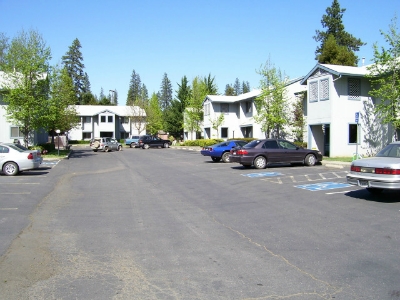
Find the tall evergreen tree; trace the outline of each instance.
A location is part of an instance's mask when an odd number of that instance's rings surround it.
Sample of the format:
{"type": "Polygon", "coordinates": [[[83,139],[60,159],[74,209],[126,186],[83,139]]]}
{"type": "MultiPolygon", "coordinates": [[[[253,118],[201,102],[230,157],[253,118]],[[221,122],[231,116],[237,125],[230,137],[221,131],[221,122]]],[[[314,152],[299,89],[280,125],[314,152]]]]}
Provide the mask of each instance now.
{"type": "Polygon", "coordinates": [[[235,94],[235,95],[239,95],[242,94],[242,87],[240,82],[238,78],[236,78],[235,81],[233,88],[234,88],[235,94]]]}
{"type": "MultiPolygon", "coordinates": [[[[328,39],[329,35],[333,35],[338,45],[346,47],[347,51],[353,53],[359,50],[359,48],[366,44],[359,39],[360,38],[356,38],[346,31],[342,22],[343,13],[347,10],[341,8],[338,0],[333,0],[332,5],[326,9],[326,13],[322,17],[321,23],[323,28],[326,28],[326,31],[316,30],[316,35],[313,37],[315,41],[320,43],[315,52],[316,56],[316,60],[321,63],[327,63],[324,61],[320,60],[320,56],[322,53],[324,46],[328,39]]],[[[352,66],[357,65],[358,59],[356,55],[354,63],[350,64],[352,66]]]]}
{"type": "Polygon", "coordinates": [[[216,95],[218,92],[218,88],[215,82],[215,77],[211,77],[211,74],[209,74],[208,77],[204,77],[203,81],[203,86],[205,86],[206,90],[205,89],[206,93],[204,96],[207,95],[216,95]]]}
{"type": "Polygon", "coordinates": [[[82,100],[83,94],[87,92],[87,82],[88,78],[87,74],[85,74],[84,70],[83,57],[80,48],[82,47],[79,40],[76,38],[73,42],[65,56],[62,56],[62,61],[67,70],[69,75],[72,79],[77,100],[76,103],[78,104],[82,104],[82,100]]]}
{"type": "Polygon", "coordinates": [[[348,50],[345,46],[341,46],[336,43],[334,36],[330,34],[322,49],[321,53],[318,57],[318,61],[321,63],[337,65],[356,66],[357,57],[353,52],[348,50]]]}
{"type": "Polygon", "coordinates": [[[233,87],[229,84],[227,84],[225,88],[225,90],[224,95],[229,96],[233,96],[235,95],[235,91],[233,87]]]}
{"type": "Polygon", "coordinates": [[[160,103],[160,107],[163,112],[166,108],[168,108],[171,103],[172,99],[172,95],[173,91],[172,90],[172,86],[171,82],[168,78],[167,73],[164,73],[164,74],[158,95],[158,99],[160,103]]]}
{"type": "Polygon", "coordinates": [[[188,106],[190,99],[192,90],[191,89],[190,85],[186,76],[184,76],[183,78],[182,76],[181,82],[182,83],[178,84],[178,91],[176,91],[177,95],[176,97],[180,102],[183,110],[188,106]]]}
{"type": "Polygon", "coordinates": [[[137,100],[141,98],[141,90],[142,86],[140,76],[135,70],[133,70],[131,76],[131,78],[129,86],[127,98],[126,105],[129,106],[133,105],[137,100]]]}
{"type": "Polygon", "coordinates": [[[242,83],[242,93],[246,93],[250,92],[250,84],[247,80],[246,83],[244,80],[242,83]]]}

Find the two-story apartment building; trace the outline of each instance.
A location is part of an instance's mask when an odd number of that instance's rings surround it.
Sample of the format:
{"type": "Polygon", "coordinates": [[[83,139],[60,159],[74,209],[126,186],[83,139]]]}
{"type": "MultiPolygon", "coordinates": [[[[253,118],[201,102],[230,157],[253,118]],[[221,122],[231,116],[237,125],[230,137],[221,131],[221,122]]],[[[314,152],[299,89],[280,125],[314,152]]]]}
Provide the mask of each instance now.
{"type": "Polygon", "coordinates": [[[112,137],[118,139],[124,139],[132,135],[138,135],[146,133],[146,125],[145,120],[146,114],[143,108],[135,106],[120,106],[86,105],[77,105],[75,108],[80,119],[80,124],[68,133],[68,138],[71,140],[89,140],[95,137],[112,137]]]}
{"type": "MultiPolygon", "coordinates": [[[[367,66],[356,67],[321,64],[317,64],[306,76],[290,81],[287,86],[287,94],[289,98],[289,105],[293,104],[300,96],[303,100],[303,112],[306,123],[304,130],[304,139],[309,148],[318,149],[326,156],[336,157],[341,156],[351,156],[356,152],[365,155],[373,154],[392,140],[394,132],[391,126],[383,124],[379,118],[374,114],[374,106],[379,100],[368,96],[371,88],[369,81],[366,77],[368,70],[367,66]]],[[[248,93],[237,96],[208,95],[203,102],[204,114],[203,126],[204,138],[240,138],[244,137],[265,138],[265,134],[262,130],[260,125],[255,122],[254,117],[257,113],[253,100],[260,95],[260,90],[254,90],[248,93]],[[213,121],[217,119],[220,114],[224,114],[224,121],[218,130],[213,129],[213,121]]],[[[290,140],[294,138],[289,127],[285,131],[285,138],[290,140]]]]}
{"type": "MultiPolygon", "coordinates": [[[[265,138],[265,132],[262,131],[261,125],[254,120],[254,116],[258,114],[254,101],[261,93],[261,90],[256,90],[236,96],[212,95],[207,95],[203,103],[204,111],[203,129],[204,133],[204,138],[221,138],[225,139],[232,138],[242,138],[246,137],[259,138],[265,138]],[[224,114],[224,120],[219,129],[214,129],[212,123],[218,118],[220,114],[224,114]]],[[[287,91],[289,110],[291,112],[291,106],[297,98],[304,95],[306,87],[300,84],[302,77],[288,82],[287,91]]],[[[288,127],[284,129],[285,134],[291,137],[291,128],[288,127]]]]}

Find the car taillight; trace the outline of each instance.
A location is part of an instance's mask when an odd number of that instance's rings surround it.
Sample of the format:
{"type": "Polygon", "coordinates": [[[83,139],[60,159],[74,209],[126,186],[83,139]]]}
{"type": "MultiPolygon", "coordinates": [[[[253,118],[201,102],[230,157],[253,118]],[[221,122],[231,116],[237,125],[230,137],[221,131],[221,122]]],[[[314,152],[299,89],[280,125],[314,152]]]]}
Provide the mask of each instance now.
{"type": "Polygon", "coordinates": [[[248,151],[240,149],[241,150],[237,150],[237,154],[240,155],[247,155],[248,153],[248,151]]]}
{"type": "Polygon", "coordinates": [[[27,157],[29,159],[33,159],[33,154],[31,153],[29,153],[27,157]]]}
{"type": "Polygon", "coordinates": [[[361,172],[361,167],[357,166],[353,166],[352,164],[351,169],[351,171],[354,172],[361,172]]]}
{"type": "Polygon", "coordinates": [[[396,169],[382,168],[376,168],[375,171],[376,174],[393,175],[400,175],[400,169],[396,169]]]}

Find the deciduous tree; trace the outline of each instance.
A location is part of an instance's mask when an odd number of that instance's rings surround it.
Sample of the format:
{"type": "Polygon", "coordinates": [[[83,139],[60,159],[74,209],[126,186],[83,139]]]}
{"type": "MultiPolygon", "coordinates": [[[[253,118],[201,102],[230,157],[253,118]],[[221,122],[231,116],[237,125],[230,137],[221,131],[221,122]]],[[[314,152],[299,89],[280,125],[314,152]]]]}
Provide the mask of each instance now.
{"type": "Polygon", "coordinates": [[[382,117],[382,121],[387,124],[391,124],[397,131],[400,130],[400,35],[397,29],[397,17],[394,17],[390,25],[388,32],[381,32],[389,48],[379,47],[377,43],[374,44],[374,54],[373,63],[368,69],[370,73],[368,77],[370,78],[372,88],[369,94],[374,97],[382,100],[376,104],[375,109],[376,113],[382,117]]]}
{"type": "Polygon", "coordinates": [[[35,130],[41,129],[46,122],[46,109],[49,93],[49,80],[47,75],[49,72],[49,61],[51,58],[51,50],[46,44],[42,36],[37,31],[33,31],[28,32],[22,31],[18,36],[12,39],[10,46],[5,56],[5,60],[4,69],[6,73],[6,93],[4,99],[7,104],[6,109],[6,113],[8,121],[19,126],[20,130],[24,136],[24,143],[28,146],[30,134],[35,130]]]}
{"type": "Polygon", "coordinates": [[[255,100],[255,104],[257,109],[257,114],[254,118],[256,122],[260,124],[267,138],[271,136],[271,132],[275,137],[280,137],[281,130],[289,121],[287,106],[288,100],[286,88],[286,79],[284,74],[271,63],[270,58],[260,69],[258,72],[262,78],[260,81],[261,93],[255,100]]]}

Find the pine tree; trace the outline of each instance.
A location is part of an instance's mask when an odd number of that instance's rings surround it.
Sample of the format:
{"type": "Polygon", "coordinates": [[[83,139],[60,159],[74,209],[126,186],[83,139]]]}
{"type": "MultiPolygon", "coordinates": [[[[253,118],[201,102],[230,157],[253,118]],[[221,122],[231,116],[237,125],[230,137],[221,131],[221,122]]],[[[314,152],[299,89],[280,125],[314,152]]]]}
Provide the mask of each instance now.
{"type": "MultiPolygon", "coordinates": [[[[316,35],[313,37],[316,42],[320,42],[320,44],[315,51],[316,59],[320,63],[327,63],[319,59],[319,58],[322,53],[324,46],[328,39],[329,35],[333,35],[335,39],[338,46],[344,46],[348,52],[353,53],[359,50],[361,46],[366,45],[360,39],[356,38],[346,31],[342,22],[343,13],[347,10],[340,8],[339,0],[333,0],[332,5],[326,9],[326,13],[322,17],[321,23],[323,28],[326,28],[326,31],[316,30],[316,35]]],[[[353,66],[357,64],[358,60],[357,56],[354,55],[356,60],[349,65],[353,66]]]]}
{"type": "Polygon", "coordinates": [[[244,80],[242,83],[242,92],[243,94],[246,93],[250,92],[250,84],[247,80],[246,83],[244,80]]]}
{"type": "Polygon", "coordinates": [[[235,95],[239,95],[242,94],[242,87],[238,78],[236,78],[235,81],[233,88],[234,88],[235,95]]]}
{"type": "Polygon", "coordinates": [[[134,104],[137,100],[141,98],[141,89],[142,87],[141,82],[140,75],[133,70],[131,76],[127,98],[126,105],[129,106],[134,105],[134,104]]]}
{"type": "Polygon", "coordinates": [[[172,86],[171,82],[168,78],[167,73],[164,73],[164,74],[158,95],[158,99],[160,103],[160,107],[163,112],[166,108],[168,108],[171,103],[172,99],[172,86]]]}
{"type": "Polygon", "coordinates": [[[225,90],[224,95],[229,96],[233,96],[235,95],[235,91],[233,87],[229,84],[227,84],[225,88],[225,90]]]}
{"type": "Polygon", "coordinates": [[[188,106],[190,99],[192,90],[191,89],[190,85],[186,76],[184,76],[183,78],[182,76],[181,82],[182,83],[178,84],[177,98],[180,102],[182,106],[182,110],[183,110],[188,106]]]}
{"type": "Polygon", "coordinates": [[[67,70],[69,75],[73,79],[74,88],[77,100],[76,103],[78,104],[82,104],[82,98],[84,93],[87,92],[87,83],[88,77],[86,73],[85,75],[84,69],[83,58],[82,54],[80,50],[81,46],[80,41],[76,38],[73,42],[65,56],[62,56],[62,61],[67,70]]]}

